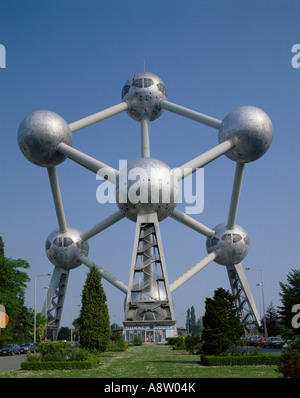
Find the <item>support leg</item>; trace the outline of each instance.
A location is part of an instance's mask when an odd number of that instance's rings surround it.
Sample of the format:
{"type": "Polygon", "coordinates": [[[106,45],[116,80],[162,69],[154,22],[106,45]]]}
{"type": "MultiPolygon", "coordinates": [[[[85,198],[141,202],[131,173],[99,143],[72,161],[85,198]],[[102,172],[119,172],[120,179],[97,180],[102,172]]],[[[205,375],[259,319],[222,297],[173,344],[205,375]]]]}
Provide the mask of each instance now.
{"type": "Polygon", "coordinates": [[[236,296],[236,305],[241,317],[241,321],[244,327],[247,331],[251,331],[253,328],[261,326],[261,322],[254,300],[249,286],[243,269],[242,264],[233,265],[227,266],[227,270],[232,292],[233,295],[236,296]]]}
{"type": "Polygon", "coordinates": [[[63,308],[66,292],[69,275],[69,270],[65,270],[59,267],[55,267],[52,277],[47,295],[47,299],[44,304],[43,310],[42,314],[46,314],[47,320],[47,328],[48,332],[51,331],[52,335],[52,340],[57,340],[58,331],[59,331],[60,324],[63,308]]]}

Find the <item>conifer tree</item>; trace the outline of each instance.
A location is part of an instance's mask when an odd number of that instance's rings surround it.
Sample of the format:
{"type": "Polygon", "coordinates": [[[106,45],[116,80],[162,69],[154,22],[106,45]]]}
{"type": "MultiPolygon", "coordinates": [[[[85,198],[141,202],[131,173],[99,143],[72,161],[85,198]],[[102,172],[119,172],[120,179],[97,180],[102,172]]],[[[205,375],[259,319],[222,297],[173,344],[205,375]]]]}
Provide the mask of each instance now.
{"type": "Polygon", "coordinates": [[[110,331],[109,316],[106,301],[106,296],[101,281],[101,276],[96,266],[93,266],[88,273],[82,294],[82,306],[78,322],[80,331],[80,343],[83,348],[92,349],[96,349],[102,352],[106,351],[110,336],[110,331]]]}
{"type": "Polygon", "coordinates": [[[213,299],[207,297],[205,304],[205,314],[203,317],[203,322],[204,330],[202,334],[203,344],[202,348],[205,355],[220,355],[237,343],[244,332],[243,326],[241,324],[239,315],[235,306],[235,297],[228,292],[221,288],[219,288],[214,293],[213,299]]]}

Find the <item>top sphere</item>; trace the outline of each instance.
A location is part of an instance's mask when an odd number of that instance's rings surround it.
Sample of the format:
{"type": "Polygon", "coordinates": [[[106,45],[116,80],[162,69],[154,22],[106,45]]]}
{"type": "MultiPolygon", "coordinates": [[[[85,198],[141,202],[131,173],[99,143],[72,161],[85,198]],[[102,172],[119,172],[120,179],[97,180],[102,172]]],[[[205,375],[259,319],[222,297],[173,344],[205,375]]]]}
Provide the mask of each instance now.
{"type": "Polygon", "coordinates": [[[59,115],[53,112],[45,110],[39,110],[31,113],[24,118],[19,127],[18,132],[18,144],[24,156],[30,161],[36,165],[43,167],[55,166],[61,163],[65,160],[65,156],[57,150],[58,145],[63,142],[71,146],[73,141],[72,133],[67,122],[59,115]]]}
{"type": "Polygon", "coordinates": [[[271,144],[273,137],[273,128],[272,123],[268,115],[262,109],[252,106],[243,106],[235,109],[228,114],[223,121],[219,133],[219,143],[230,139],[234,145],[233,149],[226,153],[227,157],[234,161],[244,163],[255,161],[266,153],[271,144]]]}
{"type": "Polygon", "coordinates": [[[141,72],[134,75],[126,81],[122,91],[122,101],[127,102],[130,106],[127,112],[135,121],[140,121],[144,118],[148,118],[151,121],[156,120],[162,113],[163,109],[160,108],[159,101],[167,99],[167,90],[162,80],[157,76],[148,72],[141,72]]]}

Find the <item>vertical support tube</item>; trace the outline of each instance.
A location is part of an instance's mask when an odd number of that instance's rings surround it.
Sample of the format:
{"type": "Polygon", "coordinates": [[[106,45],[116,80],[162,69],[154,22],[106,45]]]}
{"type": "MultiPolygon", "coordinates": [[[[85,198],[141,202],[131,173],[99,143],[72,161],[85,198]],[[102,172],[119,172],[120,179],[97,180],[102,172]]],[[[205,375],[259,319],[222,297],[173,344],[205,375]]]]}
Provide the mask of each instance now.
{"type": "Polygon", "coordinates": [[[227,227],[230,229],[234,228],[236,220],[237,212],[239,201],[242,183],[245,165],[244,163],[236,163],[236,168],[232,193],[230,207],[227,224],[227,227]]]}
{"type": "Polygon", "coordinates": [[[59,226],[59,229],[61,233],[67,232],[67,226],[63,207],[61,195],[57,176],[56,169],[55,167],[50,167],[46,170],[48,170],[48,174],[50,182],[55,208],[59,226]]]}
{"type": "Polygon", "coordinates": [[[150,122],[148,118],[143,118],[141,122],[141,149],[142,157],[146,158],[150,158],[150,131],[149,126],[150,128],[150,122]]]}

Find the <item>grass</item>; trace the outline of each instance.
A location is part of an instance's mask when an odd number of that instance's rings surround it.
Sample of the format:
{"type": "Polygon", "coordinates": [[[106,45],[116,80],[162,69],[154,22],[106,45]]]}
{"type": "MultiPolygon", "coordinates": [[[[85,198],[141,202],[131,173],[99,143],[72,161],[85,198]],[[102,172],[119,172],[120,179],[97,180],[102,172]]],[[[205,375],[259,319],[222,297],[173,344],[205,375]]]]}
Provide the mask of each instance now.
{"type": "Polygon", "coordinates": [[[206,367],[199,365],[199,355],[190,355],[185,351],[173,351],[170,346],[164,345],[144,345],[142,346],[130,347],[124,352],[106,352],[101,355],[99,367],[93,369],[81,370],[26,371],[20,370],[15,370],[0,374],[0,378],[122,378],[217,378],[277,378],[276,366],[230,366],[224,367],[220,366],[210,367],[206,367]]]}

